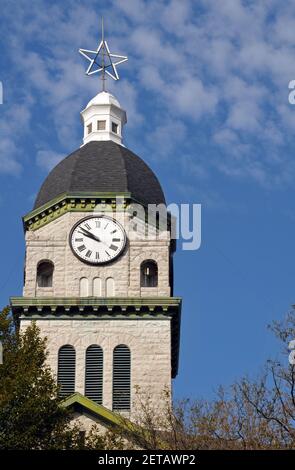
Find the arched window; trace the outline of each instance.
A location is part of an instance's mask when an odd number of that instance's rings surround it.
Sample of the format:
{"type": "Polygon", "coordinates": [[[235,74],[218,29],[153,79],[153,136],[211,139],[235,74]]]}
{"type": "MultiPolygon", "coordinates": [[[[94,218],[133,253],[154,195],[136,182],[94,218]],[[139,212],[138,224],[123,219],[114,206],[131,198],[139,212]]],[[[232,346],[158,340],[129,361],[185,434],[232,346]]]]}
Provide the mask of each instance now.
{"type": "Polygon", "coordinates": [[[102,286],[101,279],[99,278],[94,278],[93,281],[93,296],[97,297],[101,297],[102,295],[102,286]]]}
{"type": "Polygon", "coordinates": [[[122,411],[130,411],[130,400],[131,391],[130,393],[131,383],[131,354],[129,348],[125,345],[119,345],[114,348],[113,354],[113,410],[122,411]]]}
{"type": "Polygon", "coordinates": [[[57,381],[60,386],[59,395],[61,397],[67,397],[75,392],[75,373],[76,353],[74,347],[70,345],[64,345],[59,349],[58,356],[58,376],[57,381]]]}
{"type": "Polygon", "coordinates": [[[111,297],[115,296],[115,284],[114,279],[110,277],[106,279],[106,295],[107,297],[111,297]]]}
{"type": "Polygon", "coordinates": [[[158,285],[158,267],[156,262],[152,260],[145,260],[141,265],[141,287],[157,287],[158,285]]]}
{"type": "Polygon", "coordinates": [[[85,381],[85,396],[98,404],[102,404],[103,400],[103,351],[101,347],[97,345],[92,345],[87,348],[86,353],[85,381]]]}
{"type": "Polygon", "coordinates": [[[51,261],[42,261],[38,264],[37,269],[37,283],[38,287],[52,287],[53,283],[53,279],[54,265],[51,261]]]}
{"type": "Polygon", "coordinates": [[[80,281],[80,297],[88,297],[89,295],[89,283],[87,278],[81,278],[80,281]]]}

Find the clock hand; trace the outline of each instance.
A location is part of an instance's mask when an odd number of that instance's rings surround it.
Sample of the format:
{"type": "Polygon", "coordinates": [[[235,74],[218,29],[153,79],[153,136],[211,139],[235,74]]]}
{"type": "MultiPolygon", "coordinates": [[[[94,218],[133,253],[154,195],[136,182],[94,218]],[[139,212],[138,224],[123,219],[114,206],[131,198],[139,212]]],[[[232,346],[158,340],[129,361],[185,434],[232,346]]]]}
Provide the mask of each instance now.
{"type": "Polygon", "coordinates": [[[95,240],[102,243],[103,244],[108,248],[109,248],[109,244],[102,240],[100,238],[83,228],[80,228],[85,232],[84,235],[85,236],[86,236],[95,240]]]}
{"type": "Polygon", "coordinates": [[[101,240],[96,236],[90,232],[89,232],[81,227],[80,231],[81,229],[82,231],[78,232],[85,236],[89,238],[93,239],[99,242],[101,242],[101,240]]]}
{"type": "Polygon", "coordinates": [[[102,240],[98,237],[92,233],[82,227],[80,227],[80,230],[82,231],[78,232],[85,236],[92,239],[102,243],[108,248],[109,248],[109,244],[106,242],[102,240]]]}
{"type": "Polygon", "coordinates": [[[81,227],[80,229],[84,232],[84,236],[88,236],[88,237],[93,239],[104,244],[105,246],[109,247],[109,244],[102,240],[98,237],[92,233],[81,227]]]}

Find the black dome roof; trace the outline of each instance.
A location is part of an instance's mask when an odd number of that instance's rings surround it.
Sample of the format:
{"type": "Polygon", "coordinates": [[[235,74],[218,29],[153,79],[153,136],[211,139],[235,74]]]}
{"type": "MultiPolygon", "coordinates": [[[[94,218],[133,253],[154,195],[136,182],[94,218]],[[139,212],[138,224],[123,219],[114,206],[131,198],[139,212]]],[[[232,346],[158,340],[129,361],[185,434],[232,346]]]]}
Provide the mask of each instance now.
{"type": "Polygon", "coordinates": [[[59,163],[50,173],[43,184],[35,201],[34,210],[61,194],[67,192],[130,192],[134,198],[143,204],[156,204],[165,203],[165,198],[159,182],[155,175],[142,159],[126,148],[112,141],[91,141],[71,154],[59,163]]]}

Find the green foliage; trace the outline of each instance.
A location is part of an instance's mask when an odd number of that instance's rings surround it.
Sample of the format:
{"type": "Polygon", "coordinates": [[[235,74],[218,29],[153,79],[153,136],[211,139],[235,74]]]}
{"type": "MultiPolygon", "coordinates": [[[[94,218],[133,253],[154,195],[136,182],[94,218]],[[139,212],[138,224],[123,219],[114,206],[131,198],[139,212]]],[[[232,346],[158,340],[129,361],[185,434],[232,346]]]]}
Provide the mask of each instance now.
{"type": "Polygon", "coordinates": [[[54,449],[80,447],[79,430],[69,427],[69,418],[66,410],[61,407],[56,385],[50,369],[46,364],[46,339],[41,338],[37,326],[33,322],[22,334],[15,331],[9,308],[5,308],[0,314],[0,339],[3,344],[3,365],[0,365],[0,449],[54,449]]]}
{"type": "Polygon", "coordinates": [[[182,401],[171,406],[170,391],[164,390],[160,406],[138,387],[135,398],[138,416],[129,428],[130,422],[121,417],[121,424],[101,434],[101,428],[95,425],[86,435],[76,426],[70,425],[70,416],[58,397],[58,389],[51,371],[47,364],[46,339],[41,338],[38,328],[34,322],[21,333],[15,331],[9,308],[5,308],[0,314],[0,340],[3,344],[4,354],[4,363],[0,367],[0,449],[76,449],[99,450],[108,449],[121,450],[133,448],[186,450],[195,449],[295,449],[295,366],[288,362],[288,342],[295,337],[295,316],[293,310],[284,322],[278,322],[272,325],[272,330],[283,345],[283,360],[268,361],[262,374],[255,380],[244,378],[234,384],[227,392],[220,388],[215,400],[182,401]]]}
{"type": "MultiPolygon", "coordinates": [[[[295,338],[295,315],[293,309],[284,321],[274,323],[271,328],[275,335],[282,343],[282,355],[279,360],[268,360],[262,371],[255,379],[243,378],[235,383],[226,391],[221,386],[214,400],[184,400],[171,406],[169,393],[164,391],[160,407],[154,403],[153,397],[142,393],[139,388],[135,397],[138,413],[134,423],[139,431],[132,441],[138,448],[153,450],[161,449],[182,450],[198,449],[207,450],[219,450],[224,449],[235,450],[286,449],[295,449],[295,365],[289,363],[288,358],[289,353],[288,346],[289,342],[295,338]]],[[[123,428],[118,427],[115,432],[122,437],[123,428]]]]}

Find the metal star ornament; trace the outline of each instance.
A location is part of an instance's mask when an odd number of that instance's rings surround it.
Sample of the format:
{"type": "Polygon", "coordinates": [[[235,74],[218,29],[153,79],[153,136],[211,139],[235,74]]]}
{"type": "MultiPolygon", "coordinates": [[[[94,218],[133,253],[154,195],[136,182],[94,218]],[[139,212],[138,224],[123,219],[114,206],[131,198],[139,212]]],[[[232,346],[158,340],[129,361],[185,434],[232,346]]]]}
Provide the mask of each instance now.
{"type": "Polygon", "coordinates": [[[104,38],[104,32],[103,19],[102,21],[102,39],[99,44],[96,50],[79,49],[79,53],[85,57],[86,59],[90,61],[90,64],[86,71],[86,75],[91,75],[102,72],[102,88],[104,92],[105,90],[106,74],[116,81],[119,80],[119,75],[116,67],[120,64],[127,61],[128,57],[111,53],[107,42],[104,38]],[[120,59],[114,62],[113,59],[120,59]]]}

